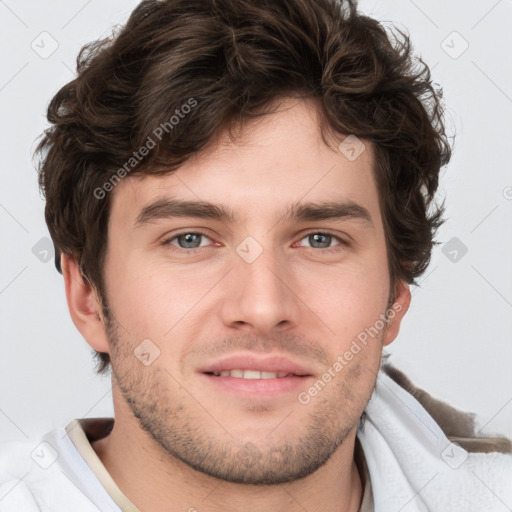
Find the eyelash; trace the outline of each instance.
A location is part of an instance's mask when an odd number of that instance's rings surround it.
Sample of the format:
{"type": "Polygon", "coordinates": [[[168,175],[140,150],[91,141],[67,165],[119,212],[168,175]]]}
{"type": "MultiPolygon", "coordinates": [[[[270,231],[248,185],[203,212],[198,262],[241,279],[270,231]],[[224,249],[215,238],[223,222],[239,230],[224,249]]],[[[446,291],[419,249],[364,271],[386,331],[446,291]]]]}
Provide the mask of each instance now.
{"type": "MultiPolygon", "coordinates": [[[[320,249],[312,247],[305,247],[316,252],[331,253],[336,253],[350,246],[349,242],[327,231],[312,230],[312,231],[305,233],[299,240],[299,242],[305,238],[313,234],[318,234],[330,236],[340,242],[336,246],[320,249]]],[[[173,245],[170,243],[179,237],[188,234],[194,234],[201,235],[207,238],[211,239],[210,235],[204,231],[198,230],[192,231],[184,231],[162,241],[163,246],[173,245]]],[[[176,247],[176,249],[184,251],[188,253],[194,253],[205,247],[191,248],[186,248],[176,247]]]]}

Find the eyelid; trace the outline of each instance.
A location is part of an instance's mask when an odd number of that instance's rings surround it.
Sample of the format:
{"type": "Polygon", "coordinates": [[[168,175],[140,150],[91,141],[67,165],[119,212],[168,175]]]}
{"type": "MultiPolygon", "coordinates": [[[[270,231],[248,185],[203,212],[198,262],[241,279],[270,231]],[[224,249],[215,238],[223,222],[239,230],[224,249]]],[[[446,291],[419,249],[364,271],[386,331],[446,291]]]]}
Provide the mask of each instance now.
{"type": "MultiPolygon", "coordinates": [[[[164,235],[161,242],[162,245],[173,245],[170,243],[182,235],[189,234],[196,234],[201,235],[207,238],[213,242],[216,243],[211,234],[206,231],[199,228],[195,228],[193,229],[186,229],[174,234],[170,235],[164,235]]],[[[177,249],[180,250],[191,252],[191,251],[203,248],[205,246],[195,248],[191,248],[187,249],[176,246],[177,249]]]]}
{"type": "MultiPolygon", "coordinates": [[[[312,234],[325,234],[337,239],[341,244],[348,245],[351,243],[347,240],[338,232],[335,233],[327,229],[315,228],[317,229],[312,229],[307,231],[302,234],[299,240],[300,242],[304,238],[312,234]]],[[[343,233],[344,236],[352,240],[352,237],[345,233],[343,233]]]]}

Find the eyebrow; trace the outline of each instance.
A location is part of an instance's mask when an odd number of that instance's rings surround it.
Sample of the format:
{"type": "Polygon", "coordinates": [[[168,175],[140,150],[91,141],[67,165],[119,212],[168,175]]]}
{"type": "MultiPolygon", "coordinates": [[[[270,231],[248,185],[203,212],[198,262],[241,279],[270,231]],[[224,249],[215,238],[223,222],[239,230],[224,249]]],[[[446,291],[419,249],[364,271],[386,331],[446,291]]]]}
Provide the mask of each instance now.
{"type": "MultiPolygon", "coordinates": [[[[166,198],[157,200],[143,207],[134,224],[134,228],[162,219],[182,217],[191,217],[214,220],[227,223],[235,223],[238,219],[237,215],[228,207],[203,201],[185,201],[166,198]]],[[[363,220],[370,225],[373,225],[372,217],[366,208],[350,200],[337,201],[294,203],[286,209],[286,213],[281,217],[280,221],[309,221],[355,219],[363,220]]]]}

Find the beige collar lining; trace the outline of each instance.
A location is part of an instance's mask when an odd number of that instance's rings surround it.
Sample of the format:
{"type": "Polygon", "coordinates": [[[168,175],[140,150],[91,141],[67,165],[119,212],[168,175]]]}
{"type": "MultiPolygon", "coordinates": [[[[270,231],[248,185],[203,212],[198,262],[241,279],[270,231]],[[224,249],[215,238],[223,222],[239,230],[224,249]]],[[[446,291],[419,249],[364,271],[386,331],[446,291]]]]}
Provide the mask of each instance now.
{"type": "MultiPolygon", "coordinates": [[[[71,440],[80,454],[114,502],[120,507],[123,512],[141,512],[126,496],[119,488],[93,449],[84,429],[84,426],[87,431],[87,426],[104,427],[107,436],[113,424],[113,418],[89,418],[80,420],[76,419],[72,420],[65,428],[71,440]]],[[[90,439],[93,441],[105,436],[100,436],[90,439]]],[[[97,428],[92,429],[97,431],[97,428]]]]}

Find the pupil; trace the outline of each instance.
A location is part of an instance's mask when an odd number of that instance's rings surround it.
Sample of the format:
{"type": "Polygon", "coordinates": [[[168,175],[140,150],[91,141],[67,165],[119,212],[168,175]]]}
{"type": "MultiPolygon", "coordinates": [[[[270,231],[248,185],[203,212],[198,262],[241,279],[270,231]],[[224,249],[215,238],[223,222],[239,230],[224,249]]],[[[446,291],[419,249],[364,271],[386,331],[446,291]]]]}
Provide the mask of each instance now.
{"type": "Polygon", "coordinates": [[[331,239],[331,235],[321,234],[312,234],[314,235],[310,235],[310,244],[314,247],[318,247],[318,245],[314,245],[318,243],[320,244],[320,248],[324,248],[329,247],[331,239]]]}
{"type": "Polygon", "coordinates": [[[185,248],[195,248],[199,246],[198,243],[197,243],[201,235],[193,233],[188,233],[180,236],[180,245],[185,248]],[[182,245],[181,241],[185,242],[182,245]]]}

